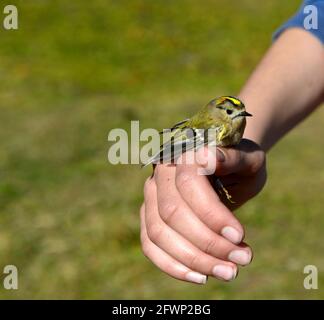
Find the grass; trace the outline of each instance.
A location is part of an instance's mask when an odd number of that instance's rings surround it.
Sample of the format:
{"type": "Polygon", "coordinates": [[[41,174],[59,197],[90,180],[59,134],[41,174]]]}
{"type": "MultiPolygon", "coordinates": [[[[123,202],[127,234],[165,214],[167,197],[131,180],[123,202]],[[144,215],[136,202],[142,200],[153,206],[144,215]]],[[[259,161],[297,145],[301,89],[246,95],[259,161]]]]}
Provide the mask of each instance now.
{"type": "Polygon", "coordinates": [[[207,285],[200,287],[174,280],[160,272],[142,255],[139,243],[139,227],[138,210],[142,200],[142,185],[150,170],[140,170],[135,166],[111,166],[106,159],[108,148],[107,135],[110,129],[120,127],[129,130],[131,120],[141,120],[141,128],[152,127],[163,128],[193,112],[211,98],[219,94],[236,93],[271,42],[271,33],[298,7],[299,1],[203,1],[112,1],[94,0],[90,2],[42,1],[12,1],[19,9],[19,31],[7,31],[0,28],[1,41],[0,52],[0,218],[0,271],[7,264],[17,265],[19,272],[19,291],[8,291],[2,288],[0,278],[0,297],[5,298],[155,298],[207,299],[278,298],[323,298],[324,270],[322,227],[324,220],[321,195],[324,178],[321,133],[324,122],[324,110],[319,110],[275,147],[269,155],[269,179],[265,191],[237,213],[247,229],[247,241],[254,247],[255,259],[250,267],[242,269],[238,280],[227,285],[210,278],[207,285]],[[319,290],[304,290],[303,285],[303,267],[309,264],[317,265],[319,272],[319,290]]]}

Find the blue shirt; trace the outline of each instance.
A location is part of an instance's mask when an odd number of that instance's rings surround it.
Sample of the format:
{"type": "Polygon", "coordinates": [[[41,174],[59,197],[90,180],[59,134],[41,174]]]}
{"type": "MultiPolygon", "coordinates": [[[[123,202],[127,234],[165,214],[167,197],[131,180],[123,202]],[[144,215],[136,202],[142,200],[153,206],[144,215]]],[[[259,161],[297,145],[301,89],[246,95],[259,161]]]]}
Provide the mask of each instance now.
{"type": "Polygon", "coordinates": [[[273,38],[277,39],[282,32],[289,28],[293,27],[297,27],[302,28],[307,31],[311,33],[316,37],[324,44],[324,0],[307,0],[303,2],[303,3],[298,12],[279,28],[275,33],[273,38]]]}

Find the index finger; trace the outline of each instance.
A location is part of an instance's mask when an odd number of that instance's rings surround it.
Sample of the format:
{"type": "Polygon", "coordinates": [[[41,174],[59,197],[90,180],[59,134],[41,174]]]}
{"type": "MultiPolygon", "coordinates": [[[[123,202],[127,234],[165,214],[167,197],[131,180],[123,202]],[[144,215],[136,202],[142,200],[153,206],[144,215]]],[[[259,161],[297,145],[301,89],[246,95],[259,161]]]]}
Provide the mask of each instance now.
{"type": "Polygon", "coordinates": [[[239,145],[229,148],[218,148],[218,151],[222,153],[223,157],[222,161],[217,161],[216,171],[216,175],[222,176],[227,175],[234,173],[237,173],[241,175],[250,176],[255,174],[265,163],[265,154],[263,150],[255,143],[250,140],[242,139],[239,145]]]}
{"type": "Polygon", "coordinates": [[[176,169],[176,185],[178,190],[182,197],[200,219],[203,222],[211,229],[236,244],[240,243],[244,237],[244,231],[242,226],[235,216],[233,214],[220,200],[217,194],[209,183],[207,176],[198,174],[200,166],[197,162],[193,164],[177,164],[176,169]]]}

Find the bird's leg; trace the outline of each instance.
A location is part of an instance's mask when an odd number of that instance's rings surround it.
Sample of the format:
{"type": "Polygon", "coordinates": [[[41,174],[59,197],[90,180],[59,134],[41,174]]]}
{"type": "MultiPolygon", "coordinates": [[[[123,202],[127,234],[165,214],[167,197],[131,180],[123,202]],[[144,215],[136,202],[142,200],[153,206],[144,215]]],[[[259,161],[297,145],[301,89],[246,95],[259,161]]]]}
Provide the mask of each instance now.
{"type": "Polygon", "coordinates": [[[216,188],[219,190],[220,194],[221,194],[225,193],[224,194],[229,202],[233,204],[236,203],[232,200],[232,197],[227,190],[223,185],[220,179],[218,178],[216,178],[215,183],[216,188]]]}

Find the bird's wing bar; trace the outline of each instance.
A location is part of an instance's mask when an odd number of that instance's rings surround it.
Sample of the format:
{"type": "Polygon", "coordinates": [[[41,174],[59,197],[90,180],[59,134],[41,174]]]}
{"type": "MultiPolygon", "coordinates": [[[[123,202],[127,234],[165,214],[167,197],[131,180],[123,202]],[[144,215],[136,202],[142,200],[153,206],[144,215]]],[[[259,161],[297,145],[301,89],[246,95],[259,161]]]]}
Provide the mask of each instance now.
{"type": "Polygon", "coordinates": [[[199,132],[202,130],[188,129],[183,130],[179,130],[174,137],[172,137],[169,141],[162,145],[160,151],[148,160],[144,167],[150,164],[167,163],[172,163],[178,158],[185,152],[192,150],[196,150],[205,144],[205,136],[203,132],[199,132]]]}
{"type": "MultiPolygon", "coordinates": [[[[176,129],[177,129],[182,125],[188,122],[191,119],[187,118],[189,119],[185,119],[175,124],[170,128],[169,128],[165,130],[170,130],[171,132],[175,130],[176,129]]],[[[164,130],[163,130],[158,133],[162,134],[164,133],[164,130]]]]}

